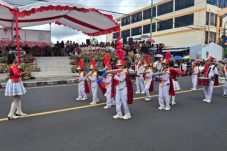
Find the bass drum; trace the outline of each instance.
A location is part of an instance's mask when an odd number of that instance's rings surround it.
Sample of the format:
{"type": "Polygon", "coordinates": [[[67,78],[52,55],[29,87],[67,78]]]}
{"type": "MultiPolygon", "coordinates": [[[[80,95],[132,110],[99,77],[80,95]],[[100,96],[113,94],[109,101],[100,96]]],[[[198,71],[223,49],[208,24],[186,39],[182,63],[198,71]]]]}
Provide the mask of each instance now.
{"type": "Polygon", "coordinates": [[[209,78],[205,77],[198,77],[198,85],[201,86],[209,86],[210,80],[209,78]]]}

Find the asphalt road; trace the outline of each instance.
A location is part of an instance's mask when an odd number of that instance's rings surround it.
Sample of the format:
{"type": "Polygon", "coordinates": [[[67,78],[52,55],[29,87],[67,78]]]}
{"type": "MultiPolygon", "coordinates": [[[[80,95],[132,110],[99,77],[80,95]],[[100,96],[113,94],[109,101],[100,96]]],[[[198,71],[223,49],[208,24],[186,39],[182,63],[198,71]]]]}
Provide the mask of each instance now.
{"type": "MultiPolygon", "coordinates": [[[[180,151],[227,151],[227,99],[222,97],[222,88],[215,88],[213,97],[213,101],[210,105],[200,101],[205,97],[202,90],[196,92],[188,91],[191,86],[190,77],[181,77],[180,82],[182,89],[177,96],[177,105],[173,107],[170,111],[159,111],[157,99],[155,94],[153,100],[147,103],[144,99],[140,99],[141,95],[134,95],[135,101],[133,105],[130,105],[130,110],[132,115],[132,119],[127,121],[121,120],[115,120],[111,117],[115,114],[115,109],[104,110],[103,105],[93,106],[88,105],[90,100],[81,102],[74,99],[77,97],[77,85],[37,88],[29,88],[27,93],[22,99],[23,110],[32,116],[11,121],[4,120],[7,116],[10,106],[11,98],[4,96],[4,90],[0,90],[0,151],[57,151],[100,151],[104,150],[109,151],[180,151]]],[[[104,101],[105,99],[100,93],[100,100],[104,101]]],[[[157,87],[154,93],[157,94],[157,87]]]]}

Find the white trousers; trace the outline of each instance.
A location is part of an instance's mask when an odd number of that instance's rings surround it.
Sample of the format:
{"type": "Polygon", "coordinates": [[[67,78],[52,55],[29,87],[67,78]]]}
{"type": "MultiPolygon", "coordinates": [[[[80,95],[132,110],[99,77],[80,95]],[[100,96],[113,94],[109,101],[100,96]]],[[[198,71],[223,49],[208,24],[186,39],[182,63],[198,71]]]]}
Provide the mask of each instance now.
{"type": "Polygon", "coordinates": [[[144,83],[144,82],[141,78],[137,77],[136,78],[136,84],[137,92],[141,92],[144,91],[144,86],[145,88],[144,83]]]}
{"type": "Polygon", "coordinates": [[[125,86],[124,88],[119,90],[117,87],[116,92],[116,110],[117,114],[122,115],[121,106],[123,103],[124,113],[126,114],[130,114],[127,101],[127,89],[125,86]]]}
{"type": "Polygon", "coordinates": [[[224,95],[227,95],[227,82],[226,80],[223,86],[224,95]]]}
{"type": "Polygon", "coordinates": [[[85,85],[78,85],[78,98],[87,98],[87,96],[85,92],[85,85]]]}
{"type": "Polygon", "coordinates": [[[109,107],[113,106],[112,105],[111,91],[112,90],[111,87],[108,87],[106,90],[106,94],[105,92],[106,98],[106,105],[109,107]]]}
{"type": "Polygon", "coordinates": [[[92,90],[93,100],[92,101],[93,103],[97,103],[98,100],[99,102],[98,95],[98,87],[96,86],[91,88],[92,90]]]}
{"type": "Polygon", "coordinates": [[[167,85],[165,86],[161,86],[163,87],[159,86],[159,103],[160,107],[165,108],[166,107],[170,108],[170,102],[169,87],[171,86],[167,85]]]}
{"type": "Polygon", "coordinates": [[[13,117],[11,116],[15,115],[15,111],[17,115],[18,114],[22,114],[23,113],[21,107],[21,101],[20,96],[14,96],[13,98],[13,102],[11,104],[10,113],[9,111],[8,117],[13,117]]]}
{"type": "Polygon", "coordinates": [[[151,97],[150,93],[150,89],[151,81],[150,80],[146,82],[148,83],[145,84],[145,89],[146,97],[151,97]]]}
{"type": "Polygon", "coordinates": [[[192,75],[192,87],[193,89],[197,89],[198,79],[198,75],[192,75]]]}
{"type": "Polygon", "coordinates": [[[204,89],[205,98],[209,100],[212,100],[212,96],[214,85],[214,81],[212,80],[210,80],[209,86],[205,86],[204,89]]]}

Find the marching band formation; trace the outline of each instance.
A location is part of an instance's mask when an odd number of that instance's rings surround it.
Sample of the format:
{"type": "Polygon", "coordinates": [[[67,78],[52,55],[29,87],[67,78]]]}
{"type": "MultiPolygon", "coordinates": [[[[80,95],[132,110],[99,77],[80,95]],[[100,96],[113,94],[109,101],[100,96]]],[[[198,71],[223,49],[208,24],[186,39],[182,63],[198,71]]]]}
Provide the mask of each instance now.
{"type": "MultiPolygon", "coordinates": [[[[105,72],[100,76],[98,76],[95,59],[91,59],[90,70],[86,75],[84,71],[84,62],[82,58],[77,66],[77,72],[74,76],[78,82],[78,96],[77,101],[81,100],[82,101],[88,99],[87,95],[91,90],[92,96],[92,100],[89,104],[93,105],[99,103],[98,92],[99,87],[106,99],[106,104],[103,109],[108,109],[115,105],[116,107],[116,115],[113,116],[114,119],[122,119],[126,120],[131,118],[130,110],[128,104],[133,104],[133,85],[129,75],[129,70],[125,68],[126,64],[123,52],[119,52],[118,60],[114,69],[113,70],[110,64],[110,57],[107,53],[103,60],[105,67],[105,72]],[[123,105],[123,111],[121,110],[123,105]]],[[[174,68],[174,64],[171,60],[171,55],[168,51],[164,58],[153,64],[150,63],[150,56],[146,54],[145,58],[140,58],[137,62],[135,69],[136,83],[136,89],[135,94],[145,94],[145,101],[151,101],[151,94],[154,89],[154,82],[159,82],[158,93],[159,110],[164,110],[169,111],[172,105],[176,105],[176,91],[180,89],[180,85],[176,77],[186,74],[174,68]]],[[[206,61],[195,60],[192,69],[192,90],[197,90],[198,85],[203,86],[204,88],[204,96],[203,102],[212,103],[212,95],[214,86],[218,86],[219,82],[223,84],[223,97],[227,97],[227,61],[221,61],[217,62],[211,55],[206,61]]],[[[8,62],[10,65],[10,77],[7,83],[5,91],[5,96],[12,96],[13,98],[10,111],[8,115],[9,120],[17,118],[26,114],[22,112],[21,105],[21,101],[20,97],[26,93],[26,91],[21,80],[23,73],[19,71],[19,67],[17,64],[16,56],[13,54],[9,54],[8,62]]]]}
{"type": "MultiPolygon", "coordinates": [[[[180,85],[177,79],[177,76],[181,76],[186,73],[174,68],[174,64],[171,60],[171,55],[168,51],[164,58],[156,64],[151,65],[150,60],[150,56],[146,54],[145,58],[142,58],[137,61],[135,67],[135,79],[136,89],[135,94],[145,94],[145,101],[151,101],[151,94],[154,89],[154,83],[155,81],[159,83],[158,94],[159,110],[165,110],[167,111],[171,109],[171,105],[176,105],[176,91],[181,90],[180,85]]],[[[132,104],[133,100],[133,89],[132,83],[129,77],[129,71],[125,67],[125,62],[123,59],[119,59],[116,64],[116,69],[112,69],[109,60],[110,56],[106,54],[103,61],[105,65],[105,72],[99,77],[94,69],[95,65],[93,59],[91,62],[91,69],[92,71],[87,74],[87,79],[90,81],[92,90],[93,100],[90,104],[96,104],[98,100],[97,95],[97,87],[98,85],[106,97],[106,105],[103,109],[108,109],[115,105],[116,100],[116,115],[112,117],[115,119],[124,119],[126,120],[132,118],[129,109],[128,104],[132,104]],[[122,104],[124,111],[124,117],[121,110],[121,109],[122,104]]],[[[205,62],[197,60],[194,61],[192,69],[192,90],[196,91],[198,86],[204,86],[204,93],[205,97],[202,101],[209,103],[212,101],[212,96],[213,88],[219,84],[219,82],[223,83],[223,96],[226,97],[227,95],[227,61],[219,61],[218,65],[221,66],[221,71],[218,71],[217,63],[211,55],[205,62]]],[[[84,74],[77,73],[78,81],[83,78],[83,88],[81,88],[81,85],[78,85],[78,91],[81,93],[86,94],[84,80],[86,81],[84,74]]],[[[78,69],[82,69],[81,65],[78,69]]],[[[81,59],[80,62],[84,62],[81,59]]]]}

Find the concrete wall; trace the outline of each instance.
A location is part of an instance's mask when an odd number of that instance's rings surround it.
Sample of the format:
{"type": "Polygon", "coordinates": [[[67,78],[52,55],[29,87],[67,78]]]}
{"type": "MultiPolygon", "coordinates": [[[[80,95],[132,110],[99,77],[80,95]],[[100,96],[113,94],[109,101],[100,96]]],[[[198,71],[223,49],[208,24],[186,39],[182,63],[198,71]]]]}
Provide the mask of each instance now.
{"type": "Polygon", "coordinates": [[[205,39],[205,32],[203,31],[190,29],[184,30],[182,28],[182,32],[180,29],[178,32],[171,32],[164,34],[155,36],[154,34],[154,39],[158,41],[162,42],[167,46],[178,46],[191,45],[204,43],[205,39]]]}

